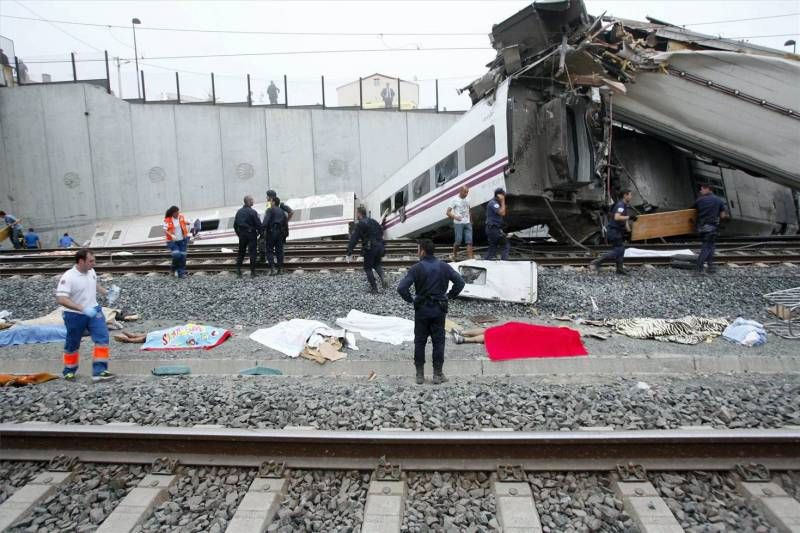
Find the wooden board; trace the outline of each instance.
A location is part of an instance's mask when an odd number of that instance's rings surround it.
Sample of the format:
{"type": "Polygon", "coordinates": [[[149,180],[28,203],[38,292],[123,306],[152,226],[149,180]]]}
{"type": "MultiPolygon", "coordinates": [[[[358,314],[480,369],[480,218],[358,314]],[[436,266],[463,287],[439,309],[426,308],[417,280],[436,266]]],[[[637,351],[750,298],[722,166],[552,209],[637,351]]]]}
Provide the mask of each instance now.
{"type": "Polygon", "coordinates": [[[655,238],[691,234],[695,232],[696,209],[681,210],[640,215],[633,225],[631,240],[637,241],[655,238]]]}

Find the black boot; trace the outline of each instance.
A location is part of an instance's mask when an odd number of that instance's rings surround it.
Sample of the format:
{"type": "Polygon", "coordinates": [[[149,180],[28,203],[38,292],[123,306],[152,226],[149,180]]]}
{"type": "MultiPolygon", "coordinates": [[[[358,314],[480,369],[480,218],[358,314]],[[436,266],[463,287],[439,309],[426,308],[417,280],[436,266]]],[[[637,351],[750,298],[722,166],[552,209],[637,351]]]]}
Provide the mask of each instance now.
{"type": "Polygon", "coordinates": [[[441,369],[438,370],[434,369],[433,382],[433,384],[437,385],[443,383],[445,383],[449,381],[447,377],[443,374],[443,370],[441,369]]]}
{"type": "Polygon", "coordinates": [[[257,273],[256,269],[251,269],[251,278],[253,278],[257,277],[257,273]]]}
{"type": "Polygon", "coordinates": [[[600,272],[601,258],[597,258],[589,263],[589,268],[594,272],[600,272]]]}
{"type": "Polygon", "coordinates": [[[242,277],[241,266],[239,265],[237,265],[236,270],[236,275],[239,279],[240,278],[242,277]]]}
{"type": "Polygon", "coordinates": [[[424,367],[416,367],[416,384],[420,385],[424,384],[424,367]]]}
{"type": "Polygon", "coordinates": [[[620,275],[628,275],[629,271],[625,269],[624,269],[622,260],[617,260],[616,265],[616,273],[620,275]]]}
{"type": "Polygon", "coordinates": [[[276,269],[271,267],[270,269],[269,276],[275,276],[277,273],[276,269]]]}

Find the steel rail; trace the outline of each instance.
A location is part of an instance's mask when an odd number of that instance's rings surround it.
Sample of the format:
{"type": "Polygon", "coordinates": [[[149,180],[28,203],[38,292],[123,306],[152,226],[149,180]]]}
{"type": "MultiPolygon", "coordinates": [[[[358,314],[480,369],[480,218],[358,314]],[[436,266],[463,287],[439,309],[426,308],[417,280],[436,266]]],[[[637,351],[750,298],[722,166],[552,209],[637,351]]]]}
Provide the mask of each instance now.
{"type": "MultiPolygon", "coordinates": [[[[168,258],[138,263],[131,260],[118,263],[98,263],[95,268],[99,274],[154,273],[170,273],[171,263],[168,258]]],[[[733,263],[738,264],[778,264],[787,263],[800,264],[800,253],[766,254],[743,253],[731,255],[717,254],[714,259],[717,264],[733,263]]],[[[328,257],[309,260],[289,261],[284,264],[284,270],[289,271],[348,270],[361,268],[361,262],[359,258],[348,264],[340,258],[335,260],[328,257]]],[[[43,275],[48,276],[62,274],[72,263],[45,264],[47,265],[8,267],[0,268],[0,277],[43,275]]],[[[586,266],[593,257],[586,254],[565,256],[560,254],[556,256],[538,256],[527,258],[542,266],[586,266]]],[[[231,272],[236,270],[235,262],[212,262],[198,263],[193,261],[191,254],[187,265],[189,273],[206,272],[231,272]]],[[[673,257],[647,257],[645,258],[626,258],[625,262],[627,266],[658,265],[672,265],[673,257]]],[[[418,261],[408,256],[400,258],[386,256],[383,261],[384,268],[409,268],[418,261]]],[[[258,271],[266,271],[266,265],[259,265],[258,271]]],[[[245,264],[242,269],[249,269],[249,265],[245,264]]]]}
{"type": "Polygon", "coordinates": [[[759,463],[774,469],[800,469],[800,430],[784,429],[594,431],[520,432],[495,431],[483,432],[329,431],[88,425],[29,424],[0,424],[0,460],[47,460],[57,455],[77,456],[83,462],[148,463],[159,457],[177,458],[182,464],[256,466],[267,460],[283,461],[289,468],[374,469],[381,459],[409,470],[493,470],[505,465],[518,465],[527,470],[610,470],[621,464],[636,463],[653,470],[731,469],[742,463],[759,463]]]}

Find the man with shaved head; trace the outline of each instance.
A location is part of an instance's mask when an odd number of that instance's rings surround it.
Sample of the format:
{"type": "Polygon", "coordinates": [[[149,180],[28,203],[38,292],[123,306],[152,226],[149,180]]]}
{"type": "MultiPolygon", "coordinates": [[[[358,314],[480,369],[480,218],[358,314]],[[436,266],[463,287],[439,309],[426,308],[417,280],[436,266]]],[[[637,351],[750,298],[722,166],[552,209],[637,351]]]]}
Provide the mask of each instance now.
{"type": "Polygon", "coordinates": [[[453,220],[453,224],[455,237],[453,249],[453,260],[457,262],[458,258],[459,247],[463,243],[467,248],[467,259],[473,259],[473,253],[472,226],[470,216],[470,204],[467,198],[469,191],[468,186],[461,186],[458,194],[453,200],[447,209],[446,213],[447,217],[453,220]]]}
{"type": "Polygon", "coordinates": [[[234,230],[239,239],[236,267],[237,276],[242,277],[241,268],[243,263],[245,252],[249,250],[251,277],[256,277],[256,270],[257,238],[262,228],[261,222],[258,213],[252,208],[254,201],[252,196],[248,195],[243,198],[244,205],[237,211],[234,220],[234,230]]]}

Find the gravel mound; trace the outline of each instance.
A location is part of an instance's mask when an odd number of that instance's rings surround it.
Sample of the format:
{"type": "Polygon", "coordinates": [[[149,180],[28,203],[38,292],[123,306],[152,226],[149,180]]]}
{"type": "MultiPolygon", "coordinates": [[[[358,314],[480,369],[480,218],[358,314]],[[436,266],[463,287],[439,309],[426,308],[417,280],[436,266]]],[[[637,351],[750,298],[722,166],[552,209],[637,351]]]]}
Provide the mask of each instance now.
{"type": "Polygon", "coordinates": [[[407,480],[407,496],[401,531],[411,533],[424,533],[430,531],[458,531],[472,533],[480,531],[500,531],[499,524],[496,518],[495,499],[489,476],[485,473],[418,472],[409,474],[407,480]]]}
{"type": "MultiPolygon", "coordinates": [[[[353,309],[380,314],[413,318],[413,309],[400,298],[394,289],[402,273],[389,273],[392,287],[381,294],[373,296],[366,293],[368,286],[363,272],[345,272],[290,274],[277,277],[237,278],[229,274],[213,275],[194,275],[183,281],[165,276],[126,276],[113,279],[123,290],[118,305],[141,315],[143,319],[179,322],[195,321],[223,326],[237,324],[248,326],[269,324],[292,318],[316,319],[329,322],[353,309]]],[[[748,268],[724,268],[715,276],[694,277],[680,270],[635,268],[632,276],[622,277],[609,273],[594,274],[581,270],[564,270],[557,268],[539,268],[538,288],[539,300],[533,307],[541,314],[558,316],[571,313],[596,319],[647,316],[663,318],[679,318],[689,314],[708,317],[762,317],[764,304],[763,293],[800,286],[800,269],[788,267],[748,268]],[[600,310],[593,311],[592,299],[600,310]]],[[[54,290],[57,278],[4,279],[0,285],[0,300],[16,319],[28,319],[43,315],[55,308],[54,290]]],[[[450,315],[455,318],[486,314],[501,316],[529,316],[532,308],[519,304],[458,299],[450,305],[450,315]]]]}
{"type": "Polygon", "coordinates": [[[789,471],[787,472],[783,472],[778,475],[779,484],[783,487],[787,494],[796,499],[800,499],[800,471],[789,471]]]}
{"type": "Polygon", "coordinates": [[[289,490],[278,511],[277,516],[267,531],[282,533],[309,532],[328,532],[333,531],[348,533],[360,531],[366,503],[370,474],[353,471],[337,471],[307,470],[291,472],[289,490]]]}
{"type": "Polygon", "coordinates": [[[649,477],[681,525],[689,533],[720,533],[728,531],[744,531],[761,533],[776,532],[760,511],[744,499],[737,489],[734,475],[730,473],[706,472],[676,472],[670,473],[653,474],[649,477]]]}
{"type": "Polygon", "coordinates": [[[588,531],[617,532],[638,532],[632,520],[623,509],[623,504],[609,487],[608,477],[602,474],[586,473],[561,473],[537,472],[527,475],[533,493],[536,506],[544,533],[588,531]]]}
{"type": "Polygon", "coordinates": [[[169,490],[170,498],[155,509],[153,515],[142,524],[140,531],[145,532],[172,531],[203,531],[211,533],[222,533],[233,516],[242,498],[255,478],[256,471],[252,469],[217,467],[204,467],[202,468],[186,468],[181,471],[179,479],[169,490]]]}
{"type": "Polygon", "coordinates": [[[81,464],[81,470],[52,496],[46,499],[34,508],[34,512],[27,518],[6,531],[17,533],[67,531],[83,533],[95,530],[98,526],[113,510],[120,501],[136,486],[145,475],[144,468],[140,466],[86,464],[81,464]]]}
{"type": "Polygon", "coordinates": [[[181,426],[212,424],[243,428],[278,428],[310,425],[320,429],[371,430],[383,427],[400,427],[415,430],[472,430],[495,427],[509,427],[518,430],[557,430],[608,424],[618,429],[661,429],[703,424],[729,428],[770,427],[800,424],[800,376],[753,376],[742,377],[664,378],[648,380],[650,388],[642,391],[635,380],[619,378],[606,383],[578,384],[538,383],[523,379],[482,378],[467,381],[455,380],[441,387],[413,385],[410,379],[389,378],[372,381],[343,378],[257,378],[233,376],[208,377],[120,378],[114,382],[99,384],[83,381],[70,383],[59,380],[28,388],[0,388],[1,421],[6,422],[43,421],[73,424],[101,424],[113,421],[134,422],[144,425],[181,426]]]}
{"type": "Polygon", "coordinates": [[[10,497],[16,490],[28,483],[45,468],[46,464],[41,462],[15,461],[2,461],[0,464],[0,504],[10,497]]]}

